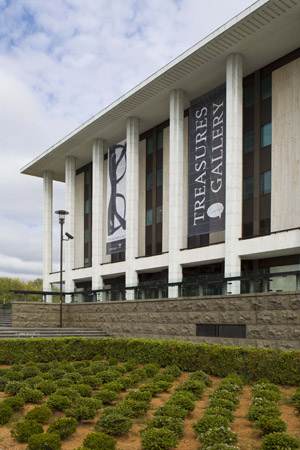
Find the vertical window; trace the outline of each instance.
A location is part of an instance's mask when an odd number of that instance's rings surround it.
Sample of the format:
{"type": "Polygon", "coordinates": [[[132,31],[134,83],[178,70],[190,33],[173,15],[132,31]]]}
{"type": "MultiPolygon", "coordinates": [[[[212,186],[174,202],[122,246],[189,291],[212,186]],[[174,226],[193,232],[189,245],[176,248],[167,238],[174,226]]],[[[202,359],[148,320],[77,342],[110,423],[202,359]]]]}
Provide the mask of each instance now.
{"type": "Polygon", "coordinates": [[[272,119],[271,115],[272,107],[272,76],[271,69],[268,67],[258,71],[244,79],[243,139],[243,238],[270,233],[271,201],[271,157],[272,135],[272,119]]]}
{"type": "Polygon", "coordinates": [[[146,255],[152,255],[161,253],[162,249],[163,203],[163,144],[164,128],[168,126],[168,122],[167,122],[148,131],[140,137],[141,140],[146,139],[146,224],[146,255]]]}
{"type": "Polygon", "coordinates": [[[83,243],[83,263],[84,267],[88,267],[92,265],[92,163],[91,163],[77,170],[76,175],[83,174],[84,178],[84,187],[83,185],[84,192],[83,211],[82,211],[84,219],[84,227],[83,232],[84,236],[83,243]]]}
{"type": "Polygon", "coordinates": [[[270,194],[271,192],[271,171],[268,171],[261,174],[260,185],[260,194],[263,195],[270,194]]]}

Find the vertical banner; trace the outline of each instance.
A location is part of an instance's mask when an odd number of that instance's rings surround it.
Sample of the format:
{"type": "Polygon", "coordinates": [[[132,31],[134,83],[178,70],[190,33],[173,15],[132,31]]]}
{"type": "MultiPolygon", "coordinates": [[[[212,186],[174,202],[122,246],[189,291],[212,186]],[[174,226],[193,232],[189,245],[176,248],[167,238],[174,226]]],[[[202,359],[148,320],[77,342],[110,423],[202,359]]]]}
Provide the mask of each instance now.
{"type": "Polygon", "coordinates": [[[192,101],[189,112],[189,193],[188,216],[188,237],[197,236],[218,231],[225,230],[225,168],[226,132],[226,85],[223,85],[192,101]]]}
{"type": "Polygon", "coordinates": [[[126,142],[124,141],[109,148],[108,153],[107,202],[107,228],[106,249],[106,253],[109,254],[117,253],[125,251],[126,237],[126,142]]]}

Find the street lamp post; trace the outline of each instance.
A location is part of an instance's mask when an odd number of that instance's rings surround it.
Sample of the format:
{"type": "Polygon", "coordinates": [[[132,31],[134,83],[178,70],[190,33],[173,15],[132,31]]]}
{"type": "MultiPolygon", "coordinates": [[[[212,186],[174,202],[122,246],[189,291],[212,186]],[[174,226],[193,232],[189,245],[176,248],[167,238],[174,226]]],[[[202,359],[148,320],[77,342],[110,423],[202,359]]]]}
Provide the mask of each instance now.
{"type": "Polygon", "coordinates": [[[63,227],[65,220],[65,216],[69,214],[69,212],[64,210],[59,210],[54,212],[59,215],[59,221],[61,230],[60,239],[60,326],[62,329],[62,282],[63,262],[63,227]]]}

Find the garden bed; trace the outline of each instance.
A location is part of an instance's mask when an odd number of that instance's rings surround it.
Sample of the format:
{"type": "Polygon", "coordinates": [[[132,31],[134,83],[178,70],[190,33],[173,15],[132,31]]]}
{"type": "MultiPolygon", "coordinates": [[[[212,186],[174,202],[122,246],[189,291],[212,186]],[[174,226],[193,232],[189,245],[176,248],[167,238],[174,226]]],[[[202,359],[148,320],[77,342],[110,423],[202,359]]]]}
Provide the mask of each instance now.
{"type": "MultiPolygon", "coordinates": [[[[1,389],[7,390],[0,392],[1,401],[5,403],[5,399],[21,395],[23,387],[52,389],[53,393],[44,393],[43,398],[33,403],[27,400],[24,406],[13,412],[9,420],[0,427],[0,444],[1,450],[19,449],[24,450],[28,448],[28,443],[19,441],[10,435],[17,422],[22,422],[26,414],[38,406],[46,404],[50,405],[49,398],[55,394],[54,383],[65,384],[62,380],[67,379],[68,386],[78,390],[86,396],[88,390],[78,386],[87,385],[92,388],[92,398],[96,398],[100,390],[105,390],[106,383],[118,382],[124,382],[126,386],[119,391],[116,399],[99,407],[93,418],[77,417],[78,424],[75,432],[62,440],[61,450],[74,450],[79,448],[88,434],[99,432],[99,429],[95,430],[94,426],[107,408],[115,408],[117,404],[122,403],[131,392],[142,391],[142,386],[150,385],[164,373],[164,368],[160,368],[158,375],[143,372],[149,365],[136,365],[133,361],[123,364],[111,359],[107,361],[85,361],[77,363],[57,362],[46,364],[39,364],[29,363],[12,367],[4,366],[0,369],[0,379],[1,389]],[[48,385],[43,384],[41,379],[51,381],[48,385]]],[[[175,392],[186,383],[190,376],[191,372],[184,372],[177,375],[162,392],[155,394],[149,402],[150,408],[140,412],[131,418],[132,424],[129,430],[125,433],[115,437],[117,441],[116,450],[141,450],[141,436],[140,431],[146,428],[158,409],[170,401],[175,392]]],[[[263,439],[262,432],[254,428],[252,423],[246,417],[252,402],[252,388],[248,385],[244,385],[238,395],[239,402],[233,414],[234,418],[230,425],[232,429],[238,436],[237,444],[241,450],[257,450],[261,448],[263,439]]],[[[220,384],[223,378],[211,376],[212,386],[206,386],[202,394],[196,396],[194,402],[195,408],[183,418],[184,428],[183,433],[176,448],[180,450],[195,450],[200,447],[193,425],[203,416],[210,403],[210,397],[220,384]]],[[[279,386],[281,396],[278,402],[278,406],[281,412],[281,418],[287,425],[287,433],[300,439],[300,426],[299,415],[292,403],[292,397],[297,388],[279,386]]],[[[48,428],[50,423],[57,419],[72,415],[70,411],[74,405],[70,405],[69,413],[52,408],[52,414],[50,418],[43,426],[45,432],[48,428]]],[[[24,398],[28,395],[23,391],[24,398]]],[[[110,389],[114,386],[110,384],[110,389]]]]}

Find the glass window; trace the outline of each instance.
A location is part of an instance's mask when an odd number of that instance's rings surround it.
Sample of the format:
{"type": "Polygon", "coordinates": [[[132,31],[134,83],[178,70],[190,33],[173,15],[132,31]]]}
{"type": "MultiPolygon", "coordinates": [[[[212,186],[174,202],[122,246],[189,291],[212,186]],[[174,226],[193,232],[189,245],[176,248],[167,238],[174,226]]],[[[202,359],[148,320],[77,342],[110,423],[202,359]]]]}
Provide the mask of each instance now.
{"type": "Polygon", "coordinates": [[[157,224],[162,223],[162,219],[163,207],[161,206],[157,206],[156,211],[156,222],[157,224]]]}
{"type": "Polygon", "coordinates": [[[243,180],[243,199],[246,200],[252,198],[253,198],[253,177],[248,177],[243,180]]]}
{"type": "Polygon", "coordinates": [[[146,226],[151,226],[153,221],[153,213],[152,209],[150,209],[146,211],[146,226]]]}
{"type": "Polygon", "coordinates": [[[89,266],[89,258],[87,257],[88,258],[84,258],[84,265],[85,267],[89,266]]]}
{"type": "Polygon", "coordinates": [[[271,145],[272,141],[272,124],[270,123],[267,124],[262,126],[261,129],[261,147],[265,147],[271,145]]]}
{"type": "Polygon", "coordinates": [[[163,147],[163,131],[160,131],[157,136],[157,150],[162,149],[163,147]]]}
{"type": "Polygon", "coordinates": [[[156,175],[156,186],[159,187],[163,185],[163,169],[161,168],[162,169],[158,169],[156,175]]]}
{"type": "Polygon", "coordinates": [[[89,213],[89,200],[85,200],[84,213],[87,214],[89,213]]]}
{"type": "Polygon", "coordinates": [[[86,229],[84,231],[84,242],[87,243],[89,242],[89,231],[90,230],[86,229]]]}
{"type": "Polygon", "coordinates": [[[153,138],[151,137],[147,139],[146,144],[146,151],[147,155],[149,155],[153,153],[153,138]]]}
{"type": "Polygon", "coordinates": [[[244,88],[244,107],[246,108],[254,105],[254,85],[251,85],[244,88]]]}
{"type": "Polygon", "coordinates": [[[85,185],[88,185],[89,183],[89,171],[85,171],[85,185]]]}
{"type": "Polygon", "coordinates": [[[243,151],[245,155],[254,151],[254,130],[250,130],[250,131],[244,133],[243,142],[243,151]]]}
{"type": "Polygon", "coordinates": [[[272,95],[272,79],[271,74],[263,79],[262,78],[261,85],[261,100],[264,100],[271,97],[272,95]]]}
{"type": "Polygon", "coordinates": [[[153,176],[152,172],[148,174],[147,173],[146,184],[146,190],[148,191],[152,189],[153,183],[153,176]]]}
{"type": "Polygon", "coordinates": [[[267,172],[262,173],[260,177],[260,194],[263,195],[271,193],[271,171],[267,171],[267,172]]]}

